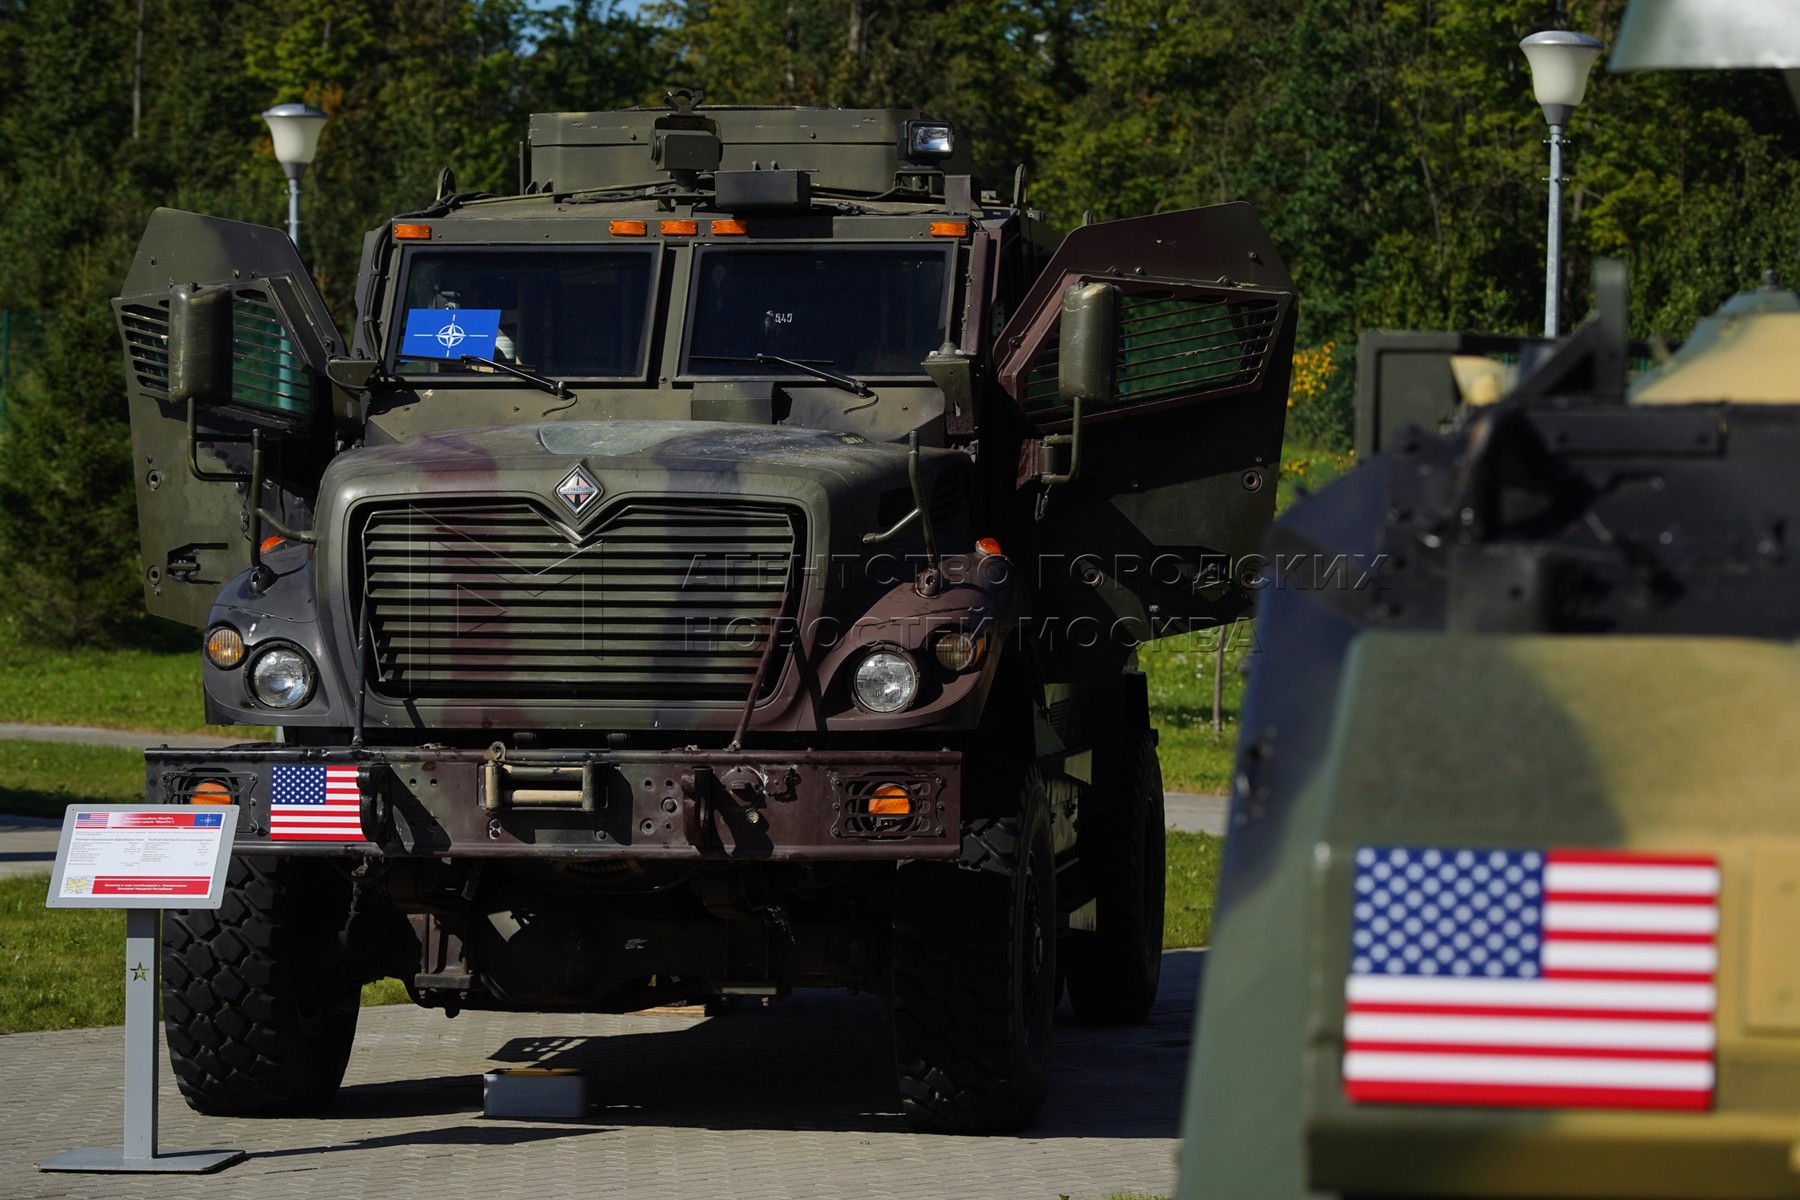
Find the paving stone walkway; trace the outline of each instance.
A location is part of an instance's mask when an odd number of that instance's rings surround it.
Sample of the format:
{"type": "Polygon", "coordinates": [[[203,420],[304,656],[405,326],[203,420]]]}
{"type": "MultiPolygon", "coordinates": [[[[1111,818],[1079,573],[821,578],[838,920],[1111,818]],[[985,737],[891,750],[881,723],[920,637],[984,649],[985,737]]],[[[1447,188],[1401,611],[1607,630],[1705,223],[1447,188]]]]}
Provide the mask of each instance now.
{"type": "Polygon", "coordinates": [[[200,1117],[185,1108],[165,1070],[161,1092],[163,1149],[242,1148],[251,1158],[214,1176],[77,1175],[38,1173],[36,1161],[70,1148],[121,1144],[120,1028],[0,1036],[0,1195],[8,1197],[363,1200],[413,1196],[670,1198],[716,1200],[845,1197],[996,1200],[1095,1200],[1121,1191],[1171,1196],[1181,1091],[1204,951],[1167,952],[1161,996],[1149,1024],[1121,1030],[1083,1027],[1059,1013],[1051,1097],[1035,1127],[1022,1137],[967,1138],[911,1134],[897,1113],[880,1005],[872,999],[813,992],[721,1017],[464,1014],[453,1021],[409,1006],[364,1010],[346,1086],[330,1114],[310,1119],[245,1121],[200,1117]],[[587,1119],[540,1122],[483,1118],[480,1075],[503,1065],[578,1066],[592,1073],[595,1107],[587,1119]]]}

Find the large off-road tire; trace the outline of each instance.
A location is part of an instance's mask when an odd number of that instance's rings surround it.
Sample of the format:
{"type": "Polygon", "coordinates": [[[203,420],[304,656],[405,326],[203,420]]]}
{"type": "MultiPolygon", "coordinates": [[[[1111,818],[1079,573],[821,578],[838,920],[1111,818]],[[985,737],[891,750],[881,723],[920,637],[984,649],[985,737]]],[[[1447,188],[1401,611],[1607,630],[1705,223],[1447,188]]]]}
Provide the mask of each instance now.
{"type": "MultiPolygon", "coordinates": [[[[903,1112],[913,1127],[929,1131],[971,1133],[1017,1131],[1033,1120],[1048,1091],[1050,1030],[1055,1005],[1056,941],[1055,867],[1047,806],[1021,770],[1009,786],[1023,792],[1017,816],[981,817],[968,822],[958,863],[908,863],[898,870],[893,928],[891,1009],[897,1074],[903,1112]]],[[[982,786],[972,771],[968,787],[982,786]]]]}
{"type": "Polygon", "coordinates": [[[331,970],[330,944],[342,924],[349,886],[325,864],[300,860],[280,862],[234,858],[219,910],[169,910],[163,916],[163,994],[166,1037],[176,1081],[189,1106],[202,1113],[225,1116],[284,1116],[315,1110],[329,1103],[342,1080],[357,1024],[359,987],[331,970]]]}
{"type": "Polygon", "coordinates": [[[1151,734],[1141,731],[1127,734],[1121,761],[1119,804],[1083,824],[1078,842],[1084,873],[1096,899],[1095,929],[1072,933],[1063,945],[1067,986],[1074,1011],[1084,1021],[1106,1024],[1136,1024],[1148,1018],[1160,981],[1166,881],[1166,829],[1160,766],[1151,734]]]}

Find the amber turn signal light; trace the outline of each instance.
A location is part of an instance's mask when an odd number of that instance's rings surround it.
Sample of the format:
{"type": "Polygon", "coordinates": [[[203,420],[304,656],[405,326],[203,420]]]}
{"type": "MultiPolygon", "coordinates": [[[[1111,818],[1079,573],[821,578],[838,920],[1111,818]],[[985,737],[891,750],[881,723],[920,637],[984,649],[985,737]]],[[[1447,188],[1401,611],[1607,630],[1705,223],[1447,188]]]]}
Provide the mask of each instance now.
{"type": "Polygon", "coordinates": [[[958,673],[968,669],[980,660],[985,649],[985,634],[971,634],[963,631],[949,630],[940,634],[933,645],[934,658],[944,669],[953,673],[958,673]]]}
{"type": "Polygon", "coordinates": [[[715,236],[742,236],[748,233],[747,226],[743,221],[727,219],[729,220],[715,220],[710,223],[710,233],[715,236]]]}
{"type": "Polygon", "coordinates": [[[614,220],[609,223],[609,230],[612,235],[619,236],[646,236],[648,230],[647,222],[640,220],[614,220]]]}
{"type": "Polygon", "coordinates": [[[205,645],[205,655],[209,662],[222,669],[234,668],[242,662],[245,654],[245,647],[241,634],[234,628],[228,625],[215,626],[209,633],[205,645]]]}
{"type": "Polygon", "coordinates": [[[934,237],[952,237],[959,238],[967,235],[968,229],[967,222],[931,222],[930,227],[930,235],[934,237]]]}
{"type": "Polygon", "coordinates": [[[193,785],[188,794],[189,803],[197,805],[229,805],[233,803],[233,797],[230,788],[224,783],[217,780],[206,780],[193,785]]]}
{"type": "Polygon", "coordinates": [[[902,816],[911,814],[911,795],[905,788],[894,784],[880,786],[873,794],[868,805],[868,812],[872,815],[902,816]]]}
{"type": "Polygon", "coordinates": [[[398,240],[428,240],[432,235],[432,229],[431,225],[415,224],[396,224],[393,229],[394,237],[398,240]]]}
{"type": "Polygon", "coordinates": [[[698,234],[698,222],[694,220],[662,220],[660,224],[660,233],[665,236],[693,236],[698,234]]]}

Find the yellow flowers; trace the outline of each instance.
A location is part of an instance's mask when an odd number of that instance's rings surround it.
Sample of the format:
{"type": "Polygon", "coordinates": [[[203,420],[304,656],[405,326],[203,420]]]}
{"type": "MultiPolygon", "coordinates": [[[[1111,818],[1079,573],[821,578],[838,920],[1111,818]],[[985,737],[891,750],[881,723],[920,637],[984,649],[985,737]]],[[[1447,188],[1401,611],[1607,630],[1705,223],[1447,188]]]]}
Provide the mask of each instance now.
{"type": "Polygon", "coordinates": [[[1300,404],[1316,400],[1324,394],[1337,367],[1334,357],[1336,345],[1332,339],[1316,347],[1298,349],[1293,355],[1291,380],[1287,406],[1291,410],[1300,404]]]}

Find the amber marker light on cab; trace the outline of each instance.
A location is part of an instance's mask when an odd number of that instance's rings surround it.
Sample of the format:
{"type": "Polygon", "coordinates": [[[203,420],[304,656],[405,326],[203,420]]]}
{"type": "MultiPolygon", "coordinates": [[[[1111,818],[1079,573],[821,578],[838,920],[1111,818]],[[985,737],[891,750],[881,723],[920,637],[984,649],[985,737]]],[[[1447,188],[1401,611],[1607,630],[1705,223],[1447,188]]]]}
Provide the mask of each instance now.
{"type": "Polygon", "coordinates": [[[896,784],[886,784],[875,790],[868,803],[868,812],[873,815],[905,816],[911,813],[911,797],[906,789],[896,784]]]}
{"type": "Polygon", "coordinates": [[[429,239],[432,235],[432,226],[423,224],[396,224],[393,229],[394,237],[398,240],[420,240],[429,239]]]}
{"type": "Polygon", "coordinates": [[[646,236],[648,231],[647,222],[642,220],[614,220],[609,223],[609,232],[615,236],[630,236],[639,237],[646,236]]]}
{"type": "Polygon", "coordinates": [[[698,222],[694,220],[662,220],[660,224],[660,233],[665,236],[693,236],[698,234],[698,222]]]}
{"type": "Polygon", "coordinates": [[[204,780],[192,787],[188,793],[189,803],[199,805],[228,805],[233,803],[234,797],[225,783],[217,780],[204,780]]]}
{"type": "Polygon", "coordinates": [[[968,229],[967,222],[931,222],[930,227],[930,235],[934,237],[952,237],[959,238],[967,235],[968,229]]]}
{"type": "Polygon", "coordinates": [[[946,630],[938,636],[933,645],[933,653],[936,660],[945,670],[956,673],[966,670],[979,661],[985,648],[985,635],[980,634],[972,635],[964,631],[946,630]]]}
{"type": "Polygon", "coordinates": [[[745,223],[739,220],[715,220],[710,223],[710,233],[715,236],[740,236],[747,235],[748,231],[745,223]]]}
{"type": "Polygon", "coordinates": [[[222,669],[234,668],[244,659],[245,647],[242,637],[236,629],[225,624],[211,629],[205,644],[205,654],[209,662],[222,669]]]}

